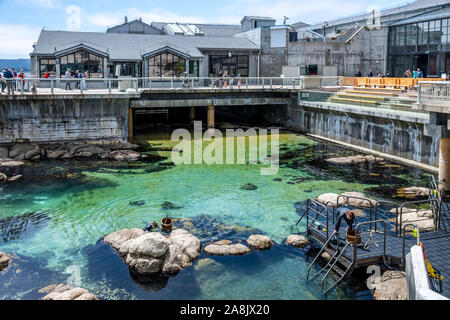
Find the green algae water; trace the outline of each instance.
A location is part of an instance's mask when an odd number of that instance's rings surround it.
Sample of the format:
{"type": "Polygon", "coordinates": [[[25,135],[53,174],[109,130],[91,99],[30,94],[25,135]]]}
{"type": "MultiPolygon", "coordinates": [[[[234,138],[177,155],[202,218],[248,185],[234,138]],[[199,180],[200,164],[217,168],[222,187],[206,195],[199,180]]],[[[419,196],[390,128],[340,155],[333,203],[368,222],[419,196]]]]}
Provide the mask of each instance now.
{"type": "MultiPolygon", "coordinates": [[[[261,163],[248,163],[240,165],[173,164],[169,155],[178,142],[170,141],[170,130],[150,132],[137,135],[134,140],[148,156],[144,161],[125,163],[96,160],[40,161],[13,172],[25,175],[22,181],[0,186],[0,251],[13,255],[13,264],[0,274],[0,299],[36,299],[44,296],[37,291],[48,284],[65,282],[76,271],[82,286],[102,299],[322,299],[321,294],[305,284],[306,270],[310,262],[305,251],[287,246],[283,241],[292,233],[305,232],[304,222],[293,228],[307,199],[329,192],[337,193],[357,191],[376,198],[391,200],[392,191],[401,186],[426,186],[429,180],[428,172],[386,162],[345,167],[328,165],[324,160],[331,157],[355,155],[353,151],[285,131],[279,134],[280,166],[277,175],[260,175],[261,163]],[[198,237],[204,244],[221,239],[244,242],[249,235],[259,233],[268,235],[277,244],[269,251],[255,251],[246,256],[230,257],[209,256],[203,253],[193,264],[172,278],[136,279],[115,251],[101,241],[105,235],[124,228],[143,227],[154,220],[159,221],[167,215],[175,218],[175,226],[184,228],[198,237]],[[243,188],[247,183],[257,187],[252,190],[243,188]]],[[[362,281],[352,279],[346,282],[333,298],[340,299],[364,299],[370,296],[362,281]]]]}

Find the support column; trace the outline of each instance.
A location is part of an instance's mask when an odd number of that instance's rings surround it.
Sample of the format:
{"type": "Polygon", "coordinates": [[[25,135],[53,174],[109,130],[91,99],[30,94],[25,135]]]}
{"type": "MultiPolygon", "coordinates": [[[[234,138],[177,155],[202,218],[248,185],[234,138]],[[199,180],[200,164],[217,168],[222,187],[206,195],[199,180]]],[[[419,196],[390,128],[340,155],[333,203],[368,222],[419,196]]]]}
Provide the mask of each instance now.
{"type": "Polygon", "coordinates": [[[132,108],[129,108],[128,111],[128,139],[132,144],[133,140],[133,127],[134,113],[132,108]]]}
{"type": "Polygon", "coordinates": [[[189,117],[191,125],[193,125],[195,120],[195,107],[190,107],[190,110],[189,117]]]}
{"type": "Polygon", "coordinates": [[[443,191],[443,195],[447,198],[450,194],[450,138],[440,138],[439,165],[439,190],[443,191]]]}
{"type": "Polygon", "coordinates": [[[215,126],[215,113],[214,106],[208,106],[207,117],[207,128],[214,128],[215,126]]]}

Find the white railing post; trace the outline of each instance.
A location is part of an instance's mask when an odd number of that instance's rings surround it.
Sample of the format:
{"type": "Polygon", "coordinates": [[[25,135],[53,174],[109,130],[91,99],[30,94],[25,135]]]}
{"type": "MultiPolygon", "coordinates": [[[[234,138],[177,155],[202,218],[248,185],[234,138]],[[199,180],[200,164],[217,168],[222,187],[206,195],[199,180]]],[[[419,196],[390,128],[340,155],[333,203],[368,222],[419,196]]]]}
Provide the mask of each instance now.
{"type": "Polygon", "coordinates": [[[139,81],[136,77],[135,82],[135,88],[137,94],[139,91],[139,81]]]}
{"type": "Polygon", "coordinates": [[[175,88],[173,86],[173,77],[170,81],[170,89],[171,89],[175,88]]]}
{"type": "Polygon", "coordinates": [[[110,95],[112,92],[111,84],[111,80],[109,78],[108,81],[108,91],[110,95]]]}
{"type": "Polygon", "coordinates": [[[246,79],[246,88],[248,91],[248,76],[246,79]]]}
{"type": "Polygon", "coordinates": [[[53,79],[49,80],[51,81],[51,93],[53,96],[54,92],[54,80],[53,79]]]}
{"type": "Polygon", "coordinates": [[[418,103],[421,104],[422,104],[421,94],[422,86],[422,85],[419,81],[418,86],[418,103]]]}
{"type": "Polygon", "coordinates": [[[272,77],[271,79],[270,77],[270,89],[272,89],[273,81],[272,77]]]}

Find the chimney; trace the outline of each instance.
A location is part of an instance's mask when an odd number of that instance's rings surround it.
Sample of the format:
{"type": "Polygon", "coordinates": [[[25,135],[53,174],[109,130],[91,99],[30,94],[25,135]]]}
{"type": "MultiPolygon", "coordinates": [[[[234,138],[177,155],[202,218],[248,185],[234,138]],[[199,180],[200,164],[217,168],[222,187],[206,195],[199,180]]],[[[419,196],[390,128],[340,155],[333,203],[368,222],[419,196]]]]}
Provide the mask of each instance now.
{"type": "Polygon", "coordinates": [[[126,15],[124,19],[125,22],[123,23],[128,23],[128,19],[126,15]]]}
{"type": "Polygon", "coordinates": [[[142,22],[142,18],[140,16],[139,21],[142,22]]]}

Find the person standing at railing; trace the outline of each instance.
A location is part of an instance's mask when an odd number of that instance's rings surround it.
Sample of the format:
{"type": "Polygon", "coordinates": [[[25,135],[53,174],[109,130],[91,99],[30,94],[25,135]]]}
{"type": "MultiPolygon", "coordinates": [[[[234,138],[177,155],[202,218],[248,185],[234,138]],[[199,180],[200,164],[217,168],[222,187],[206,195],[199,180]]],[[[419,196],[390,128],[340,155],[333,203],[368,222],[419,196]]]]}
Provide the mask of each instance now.
{"type": "Polygon", "coordinates": [[[13,81],[14,79],[13,83],[14,91],[18,90],[17,89],[16,85],[16,81],[15,81],[17,77],[17,72],[15,72],[15,68],[11,68],[11,72],[13,75],[13,81]]]}
{"type": "Polygon", "coordinates": [[[0,72],[0,81],[1,93],[4,93],[4,89],[6,88],[6,82],[4,78],[3,77],[3,72],[0,72]]]}
{"type": "Polygon", "coordinates": [[[25,87],[25,75],[23,69],[21,69],[17,77],[20,79],[22,79],[22,81],[19,81],[20,88],[22,92],[24,91],[25,87]]]}
{"type": "Polygon", "coordinates": [[[48,79],[50,76],[49,72],[45,72],[44,77],[46,79],[48,79]]]}
{"type": "Polygon", "coordinates": [[[411,78],[413,75],[410,70],[411,69],[407,69],[404,73],[404,77],[409,78],[411,78]]]}
{"type": "Polygon", "coordinates": [[[6,83],[7,90],[8,94],[14,94],[14,86],[13,84],[14,80],[14,76],[12,72],[7,68],[5,68],[5,72],[3,74],[3,78],[5,79],[6,83]]]}
{"type": "Polygon", "coordinates": [[[65,90],[71,90],[70,80],[72,77],[70,70],[70,68],[67,68],[66,72],[65,73],[64,78],[67,79],[65,86],[65,90]]]}
{"type": "Polygon", "coordinates": [[[373,73],[371,69],[369,69],[369,71],[367,75],[367,77],[373,77],[374,74],[373,73]]]}
{"type": "Polygon", "coordinates": [[[358,77],[362,77],[362,72],[361,74],[360,69],[357,69],[355,75],[353,76],[358,77]]]}
{"type": "Polygon", "coordinates": [[[424,76],[423,71],[419,68],[417,68],[417,77],[419,78],[423,78],[424,76]]]}

